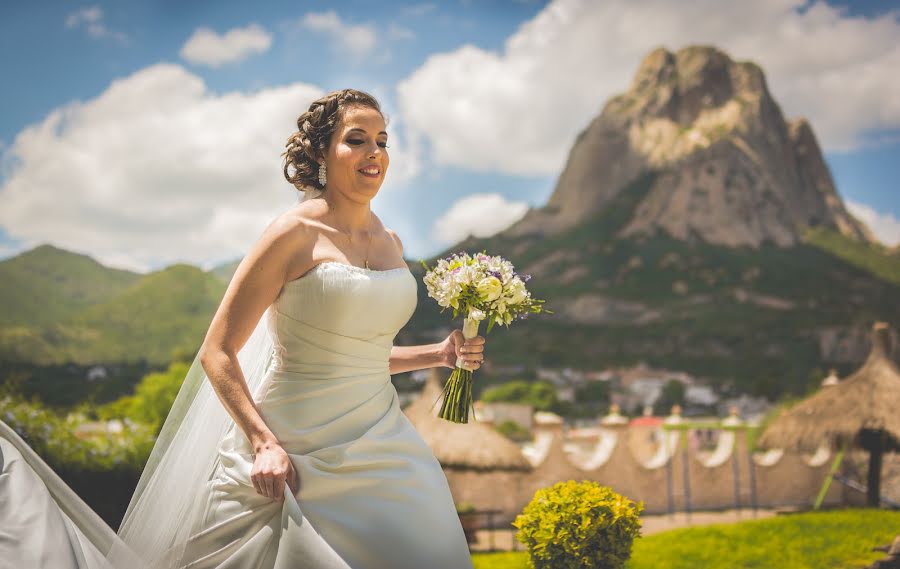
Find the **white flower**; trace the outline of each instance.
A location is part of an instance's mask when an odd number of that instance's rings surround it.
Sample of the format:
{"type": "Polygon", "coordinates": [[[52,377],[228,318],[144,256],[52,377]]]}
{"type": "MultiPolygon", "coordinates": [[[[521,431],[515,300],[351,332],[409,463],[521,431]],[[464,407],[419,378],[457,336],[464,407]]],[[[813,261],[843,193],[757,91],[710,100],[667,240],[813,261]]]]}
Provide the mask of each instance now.
{"type": "Polygon", "coordinates": [[[478,321],[483,321],[486,316],[485,312],[479,309],[474,308],[470,310],[468,317],[472,319],[478,321]]]}
{"type": "Polygon", "coordinates": [[[476,284],[476,289],[483,300],[487,302],[491,302],[499,298],[502,293],[502,284],[500,280],[492,275],[483,279],[476,284]]]}
{"type": "Polygon", "coordinates": [[[527,290],[524,283],[518,277],[514,277],[509,287],[509,298],[508,303],[511,305],[516,305],[522,303],[527,297],[527,290]]]}

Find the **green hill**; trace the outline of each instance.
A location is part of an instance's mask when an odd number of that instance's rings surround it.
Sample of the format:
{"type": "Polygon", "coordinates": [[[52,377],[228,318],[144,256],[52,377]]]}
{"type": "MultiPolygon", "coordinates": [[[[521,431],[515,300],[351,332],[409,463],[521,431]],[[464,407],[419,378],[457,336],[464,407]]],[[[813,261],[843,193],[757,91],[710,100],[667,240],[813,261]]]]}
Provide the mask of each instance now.
{"type": "Polygon", "coordinates": [[[63,310],[52,300],[61,296],[60,292],[49,293],[40,285],[43,278],[38,270],[32,278],[34,282],[23,280],[21,286],[34,291],[35,297],[45,301],[32,303],[31,314],[35,320],[26,324],[7,325],[0,328],[0,360],[7,362],[24,362],[40,365],[71,363],[85,365],[96,363],[130,363],[146,361],[154,365],[163,365],[169,362],[175,349],[196,350],[202,341],[211,319],[227,286],[216,276],[186,264],[178,264],[156,272],[133,279],[131,283],[120,287],[105,286],[106,298],[95,292],[91,303],[71,302],[63,310]]]}
{"type": "Polygon", "coordinates": [[[0,313],[0,325],[4,328],[12,326],[31,326],[55,323],[83,309],[99,303],[120,292],[141,278],[137,273],[105,267],[90,257],[48,245],[41,245],[16,257],[0,262],[0,297],[3,309],[0,313]]]}

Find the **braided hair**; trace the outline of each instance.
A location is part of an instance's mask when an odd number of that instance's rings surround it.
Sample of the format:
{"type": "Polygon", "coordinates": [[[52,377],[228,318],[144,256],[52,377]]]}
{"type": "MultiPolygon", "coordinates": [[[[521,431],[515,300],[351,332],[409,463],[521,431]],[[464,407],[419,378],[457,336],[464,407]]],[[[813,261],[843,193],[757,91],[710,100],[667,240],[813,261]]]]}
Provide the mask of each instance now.
{"type": "Polygon", "coordinates": [[[332,92],[312,102],[307,111],[301,114],[297,120],[298,131],[292,134],[288,139],[286,145],[287,150],[283,154],[283,172],[286,180],[300,190],[308,188],[318,188],[324,190],[318,181],[319,164],[316,159],[325,154],[330,145],[332,136],[346,109],[352,106],[360,106],[371,107],[383,115],[378,101],[371,95],[365,92],[353,89],[345,89],[332,92]]]}

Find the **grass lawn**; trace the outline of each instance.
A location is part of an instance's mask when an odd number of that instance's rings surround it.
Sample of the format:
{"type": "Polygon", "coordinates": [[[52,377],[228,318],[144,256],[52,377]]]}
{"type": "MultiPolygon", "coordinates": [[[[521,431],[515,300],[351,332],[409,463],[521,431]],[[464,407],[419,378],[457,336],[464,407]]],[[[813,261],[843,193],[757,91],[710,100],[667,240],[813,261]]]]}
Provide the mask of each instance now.
{"type": "MultiPolygon", "coordinates": [[[[683,569],[692,568],[715,569],[839,569],[861,568],[884,556],[884,552],[873,552],[871,547],[889,544],[900,531],[900,512],[883,510],[855,509],[787,515],[761,520],[672,530],[635,540],[632,558],[626,567],[630,569],[683,569]]],[[[522,552],[511,553],[473,554],[475,569],[524,569],[528,567],[527,553],[522,552]]]]}

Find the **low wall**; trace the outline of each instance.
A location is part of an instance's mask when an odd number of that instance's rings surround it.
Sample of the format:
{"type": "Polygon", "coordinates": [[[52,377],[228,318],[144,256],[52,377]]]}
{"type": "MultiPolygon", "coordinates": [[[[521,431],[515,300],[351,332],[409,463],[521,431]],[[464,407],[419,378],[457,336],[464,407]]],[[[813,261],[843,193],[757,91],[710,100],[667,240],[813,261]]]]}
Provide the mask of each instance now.
{"type": "MultiPolygon", "coordinates": [[[[530,472],[485,471],[444,468],[455,502],[472,502],[479,510],[496,509],[503,512],[494,518],[498,525],[508,525],[540,489],[565,480],[590,480],[598,482],[635,501],[644,501],[644,512],[649,514],[676,511],[763,507],[806,506],[813,504],[831,467],[833,455],[823,448],[812,457],[778,450],[765,453],[748,453],[746,430],[721,431],[717,449],[703,457],[686,450],[685,438],[678,432],[668,432],[654,457],[645,461],[637,459],[629,447],[628,437],[633,434],[626,426],[609,426],[592,452],[565,452],[563,434],[559,428],[536,432],[536,445],[526,453],[533,468],[530,472]]],[[[842,488],[836,483],[831,486],[824,500],[825,505],[841,504],[842,488]]]]}

